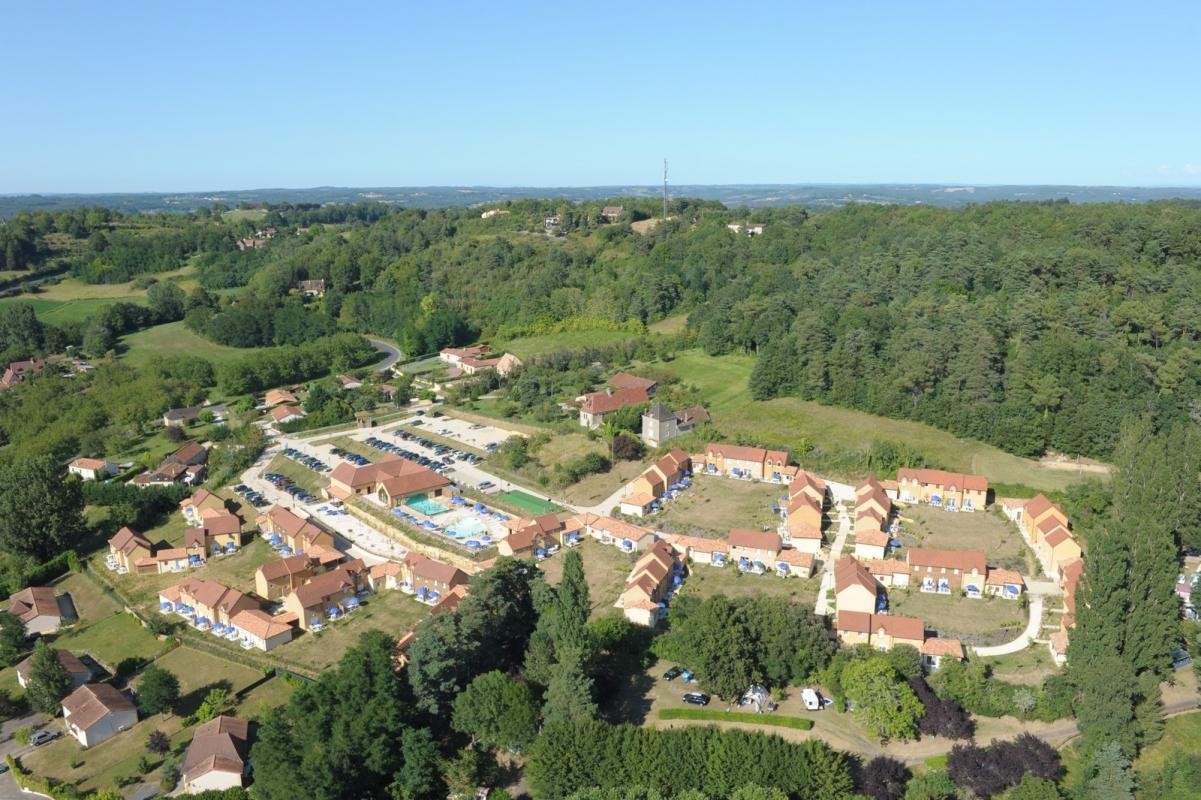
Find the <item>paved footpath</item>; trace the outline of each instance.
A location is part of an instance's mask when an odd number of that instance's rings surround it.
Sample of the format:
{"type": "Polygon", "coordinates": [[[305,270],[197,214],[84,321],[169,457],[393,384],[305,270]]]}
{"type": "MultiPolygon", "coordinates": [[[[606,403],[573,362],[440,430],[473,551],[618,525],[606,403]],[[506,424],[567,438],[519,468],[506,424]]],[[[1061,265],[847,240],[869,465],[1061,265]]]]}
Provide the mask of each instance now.
{"type": "Polygon", "coordinates": [[[996,646],[974,647],[973,650],[976,656],[986,657],[999,656],[1019,652],[1031,645],[1041,630],[1044,604],[1044,596],[1031,594],[1029,605],[1029,620],[1025,630],[1015,640],[996,646]]]}
{"type": "Polygon", "coordinates": [[[839,528],[823,566],[822,576],[815,608],[815,613],[822,616],[832,614],[832,609],[828,601],[828,594],[834,587],[834,570],[851,530],[851,520],[844,507],[840,503],[837,507],[839,519],[839,528]]]}

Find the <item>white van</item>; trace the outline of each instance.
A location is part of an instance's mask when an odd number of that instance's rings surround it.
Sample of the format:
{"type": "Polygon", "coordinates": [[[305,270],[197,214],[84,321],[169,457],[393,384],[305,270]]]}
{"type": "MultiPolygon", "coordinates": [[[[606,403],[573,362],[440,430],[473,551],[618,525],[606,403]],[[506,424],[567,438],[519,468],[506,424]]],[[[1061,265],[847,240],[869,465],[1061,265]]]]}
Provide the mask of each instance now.
{"type": "Polygon", "coordinates": [[[821,700],[818,694],[814,689],[808,688],[803,688],[801,695],[802,700],[806,709],[812,711],[820,710],[822,706],[821,700]]]}

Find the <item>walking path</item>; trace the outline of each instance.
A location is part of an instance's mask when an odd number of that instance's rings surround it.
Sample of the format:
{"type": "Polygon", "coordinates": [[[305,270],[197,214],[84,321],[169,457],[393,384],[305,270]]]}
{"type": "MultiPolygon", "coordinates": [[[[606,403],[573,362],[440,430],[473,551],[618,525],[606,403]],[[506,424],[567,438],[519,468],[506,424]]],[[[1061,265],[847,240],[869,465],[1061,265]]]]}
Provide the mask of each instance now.
{"type": "Polygon", "coordinates": [[[999,656],[1019,652],[1032,644],[1041,630],[1044,604],[1044,596],[1031,594],[1029,606],[1029,622],[1021,635],[1012,641],[1000,645],[977,647],[972,648],[976,656],[986,657],[999,656]]]}
{"type": "Polygon", "coordinates": [[[851,529],[851,520],[843,505],[838,505],[839,528],[824,564],[821,581],[814,612],[819,615],[828,615],[833,612],[828,599],[829,592],[834,589],[834,570],[851,529]]]}

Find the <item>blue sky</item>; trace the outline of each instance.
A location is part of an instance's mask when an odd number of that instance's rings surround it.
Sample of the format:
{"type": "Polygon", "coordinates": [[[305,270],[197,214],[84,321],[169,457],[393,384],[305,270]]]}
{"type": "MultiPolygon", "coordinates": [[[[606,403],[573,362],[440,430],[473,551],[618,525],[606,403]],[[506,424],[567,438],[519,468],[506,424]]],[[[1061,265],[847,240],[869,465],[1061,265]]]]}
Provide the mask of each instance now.
{"type": "Polygon", "coordinates": [[[1045,183],[1196,186],[1201,177],[1201,2],[876,3],[528,2],[501,3],[25,3],[6,6],[0,61],[7,111],[0,125],[0,192],[153,191],[315,186],[490,185],[570,186],[656,183],[666,154],[676,184],[852,182],[1045,183]]]}

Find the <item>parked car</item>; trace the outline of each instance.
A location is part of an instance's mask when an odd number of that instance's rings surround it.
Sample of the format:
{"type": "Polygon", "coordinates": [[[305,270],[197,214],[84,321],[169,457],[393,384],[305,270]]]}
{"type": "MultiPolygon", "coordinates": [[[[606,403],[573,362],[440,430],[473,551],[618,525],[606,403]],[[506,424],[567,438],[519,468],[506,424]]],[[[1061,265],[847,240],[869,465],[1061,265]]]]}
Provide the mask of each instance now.
{"type": "Polygon", "coordinates": [[[485,491],[494,487],[495,485],[493,482],[485,480],[487,481],[483,481],[476,486],[479,491],[485,491]]]}
{"type": "Polygon", "coordinates": [[[682,673],[682,669],[677,666],[672,666],[662,676],[664,681],[672,681],[682,673]]]}
{"type": "Polygon", "coordinates": [[[55,740],[62,734],[58,731],[46,730],[41,730],[34,733],[30,739],[31,744],[35,746],[40,746],[55,740]]]}
{"type": "Polygon", "coordinates": [[[708,695],[700,692],[690,692],[683,695],[683,702],[694,705],[703,706],[707,705],[710,699],[708,695]]]}

